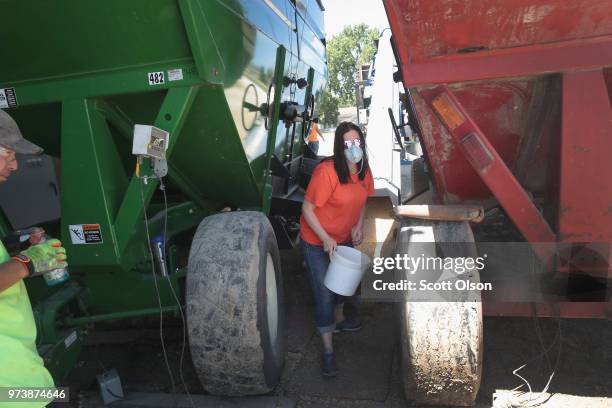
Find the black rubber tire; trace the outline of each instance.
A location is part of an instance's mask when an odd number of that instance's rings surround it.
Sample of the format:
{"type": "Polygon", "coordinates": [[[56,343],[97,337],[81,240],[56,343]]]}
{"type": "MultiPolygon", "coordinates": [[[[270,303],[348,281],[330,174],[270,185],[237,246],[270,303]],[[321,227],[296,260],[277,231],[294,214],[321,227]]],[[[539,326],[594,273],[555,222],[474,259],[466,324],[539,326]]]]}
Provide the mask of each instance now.
{"type": "Polygon", "coordinates": [[[205,218],[198,227],[190,249],[186,287],[186,308],[190,349],[195,368],[204,389],[213,395],[234,396],[270,393],[279,382],[286,354],[285,319],[284,297],[279,252],[273,228],[263,213],[245,211],[216,214],[205,218]],[[269,255],[272,260],[276,282],[276,295],[278,315],[276,331],[276,341],[272,342],[268,324],[266,284],[266,267],[269,255]]]}
{"type": "MultiPolygon", "coordinates": [[[[448,302],[441,298],[432,297],[430,302],[426,300],[412,301],[409,294],[405,301],[398,303],[398,308],[402,378],[406,398],[421,404],[472,406],[480,386],[482,367],[482,310],[479,293],[470,292],[470,295],[460,302],[448,302]]],[[[439,257],[477,257],[473,235],[468,223],[462,222],[415,220],[404,224],[398,234],[396,253],[417,257],[421,255],[439,257]],[[431,230],[436,243],[445,242],[467,243],[457,245],[455,249],[437,245],[420,245],[414,242],[422,239],[423,228],[431,230]]],[[[480,282],[478,270],[468,272],[470,282],[480,282]]]]}

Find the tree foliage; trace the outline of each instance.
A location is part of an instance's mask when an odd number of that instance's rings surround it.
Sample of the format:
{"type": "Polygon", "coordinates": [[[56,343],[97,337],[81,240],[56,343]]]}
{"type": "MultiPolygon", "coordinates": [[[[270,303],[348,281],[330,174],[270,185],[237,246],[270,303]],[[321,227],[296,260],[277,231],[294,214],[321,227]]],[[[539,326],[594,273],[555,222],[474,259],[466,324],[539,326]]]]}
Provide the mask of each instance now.
{"type": "Polygon", "coordinates": [[[320,96],[319,103],[317,110],[319,112],[319,116],[320,122],[327,127],[336,126],[339,114],[338,105],[338,99],[332,95],[329,91],[322,91],[320,96]]]}
{"type": "Polygon", "coordinates": [[[369,63],[376,51],[374,42],[379,36],[379,31],[375,28],[371,28],[363,22],[362,24],[346,26],[341,33],[331,38],[328,42],[327,47],[328,59],[329,81],[328,86],[330,90],[339,100],[340,106],[349,106],[355,104],[355,77],[358,70],[362,64],[369,63]]]}

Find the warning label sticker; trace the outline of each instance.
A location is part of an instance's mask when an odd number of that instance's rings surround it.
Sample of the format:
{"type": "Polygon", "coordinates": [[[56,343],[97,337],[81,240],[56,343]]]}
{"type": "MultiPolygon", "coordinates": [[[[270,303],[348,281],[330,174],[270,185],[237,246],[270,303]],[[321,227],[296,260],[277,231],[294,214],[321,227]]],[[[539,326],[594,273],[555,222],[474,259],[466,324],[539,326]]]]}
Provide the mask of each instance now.
{"type": "Polygon", "coordinates": [[[85,244],[102,244],[103,242],[100,226],[99,224],[82,224],[78,225],[69,225],[69,230],[72,243],[76,245],[85,244]]]}
{"type": "Polygon", "coordinates": [[[17,101],[15,92],[14,88],[0,88],[0,108],[8,108],[12,107],[17,106],[17,101]]]}
{"type": "Polygon", "coordinates": [[[169,81],[175,81],[182,80],[183,78],[183,70],[181,69],[172,69],[167,71],[168,75],[168,77],[167,75],[169,81]]]}

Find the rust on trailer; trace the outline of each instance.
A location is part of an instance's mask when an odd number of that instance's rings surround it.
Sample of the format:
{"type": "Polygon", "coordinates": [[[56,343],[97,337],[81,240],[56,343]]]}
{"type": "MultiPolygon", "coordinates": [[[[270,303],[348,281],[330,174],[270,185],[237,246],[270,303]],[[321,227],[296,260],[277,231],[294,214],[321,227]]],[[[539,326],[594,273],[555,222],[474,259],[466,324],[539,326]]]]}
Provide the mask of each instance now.
{"type": "MultiPolygon", "coordinates": [[[[417,62],[436,57],[482,50],[495,50],[594,38],[612,33],[612,11],[608,0],[516,0],[503,2],[486,0],[451,0],[441,1],[419,0],[384,0],[388,11],[392,6],[396,19],[401,24],[403,40],[409,48],[412,61],[417,62]]],[[[393,29],[394,35],[399,31],[393,29]]]]}
{"type": "MultiPolygon", "coordinates": [[[[595,256],[585,256],[585,249],[598,242],[608,246],[612,241],[612,162],[609,157],[612,131],[612,3],[608,0],[515,0],[502,2],[490,0],[383,0],[389,20],[402,81],[412,97],[414,115],[420,127],[419,137],[425,152],[435,190],[433,204],[483,205],[487,210],[500,204],[526,240],[533,243],[552,242],[574,246],[555,261],[555,276],[582,275],[612,281],[611,254],[605,250],[595,256]],[[460,115],[441,107],[449,104],[437,99],[441,85],[460,109],[460,115]]],[[[566,305],[560,309],[561,316],[586,315],[602,317],[602,303],[592,307],[566,305]]],[[[530,313],[518,307],[522,315],[530,313]]]]}
{"type": "Polygon", "coordinates": [[[422,63],[402,66],[402,72],[408,86],[425,86],[443,82],[448,83],[480,80],[484,78],[506,78],[548,74],[556,72],[572,72],[609,65],[610,61],[609,50],[612,45],[612,41],[607,38],[596,38],[580,41],[573,41],[566,44],[560,43],[530,46],[514,50],[507,49],[456,54],[433,58],[422,63]]]}
{"type": "Polygon", "coordinates": [[[399,52],[404,82],[407,86],[423,86],[428,84],[462,82],[483,79],[516,77],[609,66],[610,62],[609,52],[612,32],[612,8],[608,0],[578,0],[570,2],[563,0],[521,0],[505,2],[495,2],[488,0],[451,0],[440,2],[417,0],[383,0],[399,52]]]}
{"type": "MultiPolygon", "coordinates": [[[[511,166],[518,158],[521,147],[521,136],[526,132],[528,113],[538,80],[466,84],[450,87],[456,97],[465,107],[468,113],[479,112],[478,125],[507,165],[511,166]]],[[[491,195],[485,184],[471,167],[446,128],[440,122],[420,94],[414,93],[414,97],[418,118],[424,134],[431,136],[422,139],[432,161],[432,167],[439,192],[445,203],[485,200],[491,195]]],[[[540,178],[537,189],[542,190],[546,181],[546,176],[540,178]]],[[[538,162],[530,162],[531,167],[538,162]]]]}
{"type": "MultiPolygon", "coordinates": [[[[466,121],[454,129],[447,129],[451,133],[454,143],[460,146],[468,161],[492,192],[526,239],[531,242],[555,242],[556,238],[549,225],[534,205],[525,191],[512,174],[503,160],[462,106],[447,87],[441,86],[434,89],[421,92],[424,98],[435,108],[434,101],[446,101],[437,104],[448,103],[453,106],[446,111],[459,111],[466,121]]],[[[436,113],[442,117],[443,113],[436,109],[436,113]]],[[[542,254],[547,262],[549,254],[542,254]]]]}

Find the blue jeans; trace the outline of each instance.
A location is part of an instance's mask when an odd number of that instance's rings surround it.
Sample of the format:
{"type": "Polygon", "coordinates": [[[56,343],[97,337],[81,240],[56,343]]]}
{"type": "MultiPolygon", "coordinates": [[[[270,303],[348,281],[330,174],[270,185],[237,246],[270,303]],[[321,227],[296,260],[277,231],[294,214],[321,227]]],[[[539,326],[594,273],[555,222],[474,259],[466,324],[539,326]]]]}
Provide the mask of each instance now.
{"type": "Polygon", "coordinates": [[[315,155],[318,155],[319,143],[318,141],[314,142],[310,141],[312,142],[308,142],[308,146],[315,155]]]}
{"type": "MultiPolygon", "coordinates": [[[[335,328],[335,308],[343,307],[345,298],[329,290],[324,284],[325,275],[329,265],[330,261],[329,255],[325,252],[322,246],[313,245],[301,240],[301,249],[308,273],[313,293],[315,310],[315,321],[317,328],[321,334],[333,332],[335,328]]],[[[352,247],[353,245],[350,243],[338,244],[352,247]]]]}

